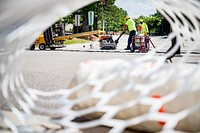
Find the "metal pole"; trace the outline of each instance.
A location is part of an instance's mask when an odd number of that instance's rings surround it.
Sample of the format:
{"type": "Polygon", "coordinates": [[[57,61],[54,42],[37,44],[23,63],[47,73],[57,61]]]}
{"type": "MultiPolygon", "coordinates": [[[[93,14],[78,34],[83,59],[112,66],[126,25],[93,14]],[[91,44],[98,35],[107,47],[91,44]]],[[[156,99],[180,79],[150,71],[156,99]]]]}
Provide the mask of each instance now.
{"type": "Polygon", "coordinates": [[[77,28],[77,34],[78,32],[78,18],[79,18],[77,14],[77,25],[76,30],[77,28]]]}
{"type": "Polygon", "coordinates": [[[66,23],[66,19],[64,19],[63,24],[63,33],[65,37],[65,29],[66,23]]]}
{"type": "Polygon", "coordinates": [[[104,27],[104,11],[103,2],[102,5],[102,26],[103,30],[102,28],[103,32],[105,28],[104,27]]]}

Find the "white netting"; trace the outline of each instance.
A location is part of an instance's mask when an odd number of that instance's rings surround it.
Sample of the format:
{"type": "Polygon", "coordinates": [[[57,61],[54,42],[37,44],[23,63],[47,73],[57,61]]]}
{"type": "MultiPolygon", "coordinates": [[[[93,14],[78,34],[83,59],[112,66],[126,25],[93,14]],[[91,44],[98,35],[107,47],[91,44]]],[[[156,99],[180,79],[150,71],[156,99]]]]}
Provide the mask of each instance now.
{"type": "MultiPolygon", "coordinates": [[[[4,100],[12,111],[21,121],[25,125],[26,125],[26,118],[23,114],[10,99],[9,93],[13,93],[12,94],[25,113],[31,116],[32,110],[46,113],[57,117],[48,121],[58,123],[67,128],[69,132],[74,132],[75,129],[80,129],[89,128],[101,125],[111,127],[110,133],[115,133],[122,132],[127,128],[136,131],[147,132],[168,131],[175,131],[196,132],[200,131],[200,94],[199,89],[200,85],[199,81],[200,69],[198,65],[193,65],[185,64],[184,61],[187,57],[175,64],[165,64],[166,58],[174,53],[180,44],[189,44],[193,46],[187,51],[189,52],[199,44],[200,28],[200,2],[197,0],[162,0],[164,1],[151,0],[152,4],[165,16],[172,26],[172,32],[168,38],[177,38],[177,46],[164,56],[160,57],[155,56],[154,51],[146,55],[130,62],[118,59],[114,60],[100,61],[88,61],[81,64],[76,76],[67,86],[68,90],[60,90],[53,92],[43,92],[27,87],[24,81],[23,76],[20,72],[20,67],[13,70],[12,65],[18,61],[17,58],[23,51],[21,47],[33,40],[38,34],[61,16],[68,14],[72,11],[90,2],[90,1],[80,4],[78,0],[72,2],[66,0],[53,2],[49,0],[45,0],[43,4],[38,1],[41,5],[34,3],[29,7],[33,7],[25,13],[20,11],[17,5],[9,12],[18,11],[21,17],[12,19],[7,8],[10,3],[6,4],[1,4],[1,11],[8,11],[7,15],[1,15],[0,18],[2,27],[1,38],[1,50],[8,52],[0,65],[1,75],[0,80],[1,90],[4,100]],[[42,104],[49,105],[53,103],[61,105],[57,109],[47,108],[34,105],[39,100],[42,104]],[[37,24],[41,24],[39,28],[31,27],[33,23],[37,24]],[[38,14],[33,12],[38,7],[38,14]],[[69,6],[63,3],[68,1],[69,6]],[[75,8],[72,4],[79,5],[75,8]],[[7,27],[12,25],[11,30],[7,27]],[[53,99],[52,96],[58,96],[53,99]],[[50,15],[48,13],[56,13],[50,15]],[[6,24],[5,22],[11,22],[6,24]],[[41,6],[46,5],[46,7],[41,6]]],[[[27,131],[27,126],[18,128],[12,124],[12,120],[8,118],[0,111],[1,120],[11,128],[13,132],[27,131]]],[[[22,4],[28,2],[21,0],[22,4]]]]}

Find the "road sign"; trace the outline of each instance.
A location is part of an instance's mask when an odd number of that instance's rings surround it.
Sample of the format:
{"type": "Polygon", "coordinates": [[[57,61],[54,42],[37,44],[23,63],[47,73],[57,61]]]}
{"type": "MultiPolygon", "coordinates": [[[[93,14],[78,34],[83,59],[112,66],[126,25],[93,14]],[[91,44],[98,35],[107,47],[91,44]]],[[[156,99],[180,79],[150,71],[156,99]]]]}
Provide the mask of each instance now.
{"type": "Polygon", "coordinates": [[[75,15],[75,26],[80,26],[80,15],[75,15]]]}
{"type": "Polygon", "coordinates": [[[94,23],[94,11],[89,11],[88,14],[88,25],[92,26],[94,23]]]}

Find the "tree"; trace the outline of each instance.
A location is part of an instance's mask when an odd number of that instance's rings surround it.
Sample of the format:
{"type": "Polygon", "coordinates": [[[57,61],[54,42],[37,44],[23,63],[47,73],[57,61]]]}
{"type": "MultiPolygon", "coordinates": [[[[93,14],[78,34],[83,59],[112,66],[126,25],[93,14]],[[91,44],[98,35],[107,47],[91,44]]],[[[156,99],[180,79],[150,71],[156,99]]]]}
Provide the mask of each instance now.
{"type": "Polygon", "coordinates": [[[161,13],[157,11],[155,14],[148,16],[141,16],[133,20],[136,22],[136,27],[139,23],[140,19],[143,19],[145,23],[147,23],[149,30],[149,34],[154,35],[166,35],[170,33],[170,26],[167,20],[163,17],[161,13]]]}
{"type": "Polygon", "coordinates": [[[127,14],[128,13],[121,8],[118,8],[115,4],[114,6],[115,0],[103,0],[91,4],[87,6],[80,9],[69,16],[65,17],[68,23],[69,22],[74,23],[74,18],[75,14],[81,14],[81,18],[82,28],[83,31],[88,31],[88,11],[94,11],[95,13],[95,17],[94,30],[98,29],[102,29],[102,20],[104,19],[106,23],[105,22],[106,30],[111,31],[118,31],[123,23],[125,23],[125,19],[124,19],[127,14]]]}
{"type": "Polygon", "coordinates": [[[119,29],[121,28],[121,24],[122,25],[126,22],[125,17],[127,16],[127,12],[125,11],[121,8],[119,8],[115,5],[109,5],[111,6],[107,6],[105,10],[105,19],[107,23],[107,25],[106,30],[109,31],[119,31],[119,29]]]}
{"type": "MultiPolygon", "coordinates": [[[[74,23],[75,14],[80,14],[81,16],[81,24],[83,24],[79,27],[81,30],[82,31],[88,31],[88,11],[94,11],[95,15],[94,21],[95,20],[93,28],[95,30],[104,28],[102,26],[102,20],[105,20],[105,30],[108,31],[119,31],[121,26],[122,25],[126,22],[125,19],[126,15],[127,17],[127,12],[121,8],[120,8],[115,5],[114,6],[115,0],[103,0],[91,4],[82,8],[68,16],[64,17],[66,23],[74,23]]],[[[170,25],[166,19],[162,16],[162,14],[157,11],[156,13],[149,16],[141,16],[133,20],[136,22],[136,27],[139,23],[139,19],[143,19],[145,23],[147,23],[149,30],[150,34],[153,35],[168,35],[170,32],[170,25]]]]}

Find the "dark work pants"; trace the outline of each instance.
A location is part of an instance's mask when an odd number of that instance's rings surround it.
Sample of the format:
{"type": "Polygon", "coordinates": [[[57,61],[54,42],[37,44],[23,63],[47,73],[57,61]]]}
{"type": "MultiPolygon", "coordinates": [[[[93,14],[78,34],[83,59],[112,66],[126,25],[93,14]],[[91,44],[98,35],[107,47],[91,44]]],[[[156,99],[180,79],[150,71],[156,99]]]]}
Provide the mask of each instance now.
{"type": "Polygon", "coordinates": [[[135,30],[131,30],[133,31],[130,31],[128,41],[127,49],[132,49],[130,47],[132,42],[132,38],[136,35],[136,31],[135,30]]]}

